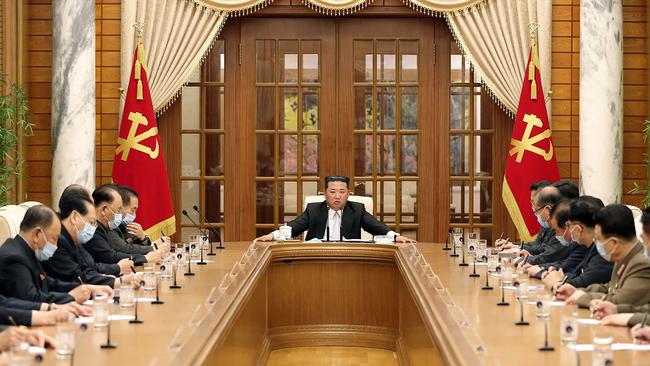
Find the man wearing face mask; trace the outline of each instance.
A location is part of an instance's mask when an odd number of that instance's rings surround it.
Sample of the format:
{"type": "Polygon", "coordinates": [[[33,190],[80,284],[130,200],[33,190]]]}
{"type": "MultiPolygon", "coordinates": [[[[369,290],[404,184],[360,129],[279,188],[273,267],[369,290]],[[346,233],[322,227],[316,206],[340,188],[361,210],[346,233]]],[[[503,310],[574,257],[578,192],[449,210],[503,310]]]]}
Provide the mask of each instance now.
{"type": "MultiPolygon", "coordinates": [[[[122,221],[118,228],[108,231],[108,238],[110,245],[117,251],[132,254],[145,254],[154,251],[154,247],[140,225],[134,221],[135,219],[139,201],[137,193],[129,187],[120,185],[119,190],[123,203],[124,215],[122,221]]],[[[162,248],[166,246],[162,238],[155,242],[157,248],[162,248]]]]}
{"type": "MultiPolygon", "coordinates": [[[[600,302],[596,300],[592,302],[595,312],[595,317],[602,320],[603,325],[631,326],[636,326],[635,331],[646,343],[650,341],[650,327],[646,326],[641,328],[640,324],[650,315],[650,303],[639,305],[634,305],[627,303],[621,303],[615,304],[610,301],[604,301],[600,302]]],[[[642,245],[644,245],[643,252],[646,261],[650,262],[649,250],[650,246],[650,208],[646,208],[641,218],[642,229],[641,236],[642,245]]]]}
{"type": "Polygon", "coordinates": [[[576,290],[565,302],[570,303],[576,302],[580,307],[590,307],[592,300],[607,301],[616,304],[642,305],[650,302],[650,266],[643,253],[643,245],[639,243],[636,233],[632,212],[627,206],[619,204],[611,204],[598,211],[594,217],[595,224],[595,244],[600,255],[606,260],[615,264],[613,269],[610,281],[604,284],[593,284],[585,288],[576,290]]]}
{"type": "Polygon", "coordinates": [[[536,197],[533,207],[535,209],[538,220],[543,228],[547,229],[552,235],[548,235],[547,239],[540,245],[536,247],[530,247],[519,252],[519,256],[528,255],[527,266],[542,264],[563,259],[568,255],[569,251],[567,247],[562,245],[556,237],[555,231],[550,225],[553,207],[563,198],[556,187],[549,186],[542,189],[536,197]]]}
{"type": "Polygon", "coordinates": [[[551,272],[544,278],[544,282],[555,292],[557,300],[564,300],[574,293],[576,288],[585,287],[595,283],[606,283],[610,279],[613,267],[613,263],[606,261],[603,257],[599,255],[596,247],[594,243],[595,229],[594,214],[604,206],[600,199],[590,196],[582,196],[572,202],[569,211],[569,220],[567,224],[573,241],[587,248],[587,252],[585,256],[578,266],[570,272],[565,272],[561,270],[551,272]]]}
{"type": "Polygon", "coordinates": [[[57,280],[46,275],[39,263],[52,257],[57,248],[56,245],[61,229],[60,221],[52,209],[43,205],[37,205],[28,209],[20,226],[20,232],[15,238],[7,240],[0,248],[0,294],[7,296],[30,301],[62,304],[74,301],[81,304],[90,298],[91,293],[104,292],[112,295],[112,289],[107,286],[81,285],[77,282],[69,282],[57,280]]]}
{"type": "Polygon", "coordinates": [[[159,257],[158,252],[150,252],[145,255],[139,254],[131,254],[117,251],[110,245],[108,237],[108,232],[119,227],[122,222],[122,216],[119,212],[123,210],[122,205],[122,199],[119,193],[117,186],[110,184],[106,184],[96,189],[92,195],[95,206],[98,225],[96,230],[92,239],[83,245],[86,250],[90,253],[95,261],[103,263],[117,263],[121,260],[126,259],[132,259],[137,266],[147,262],[155,262],[159,257]]]}
{"type": "Polygon", "coordinates": [[[556,261],[533,266],[527,269],[529,275],[538,278],[544,278],[550,272],[561,269],[564,272],[570,272],[582,261],[587,252],[587,248],[572,241],[570,232],[567,224],[568,220],[571,201],[564,199],[553,207],[551,214],[551,226],[555,232],[555,237],[562,246],[567,248],[568,253],[564,258],[556,261]]]}
{"type": "MultiPolygon", "coordinates": [[[[114,276],[105,275],[97,271],[94,261],[90,255],[86,253],[82,245],[93,237],[97,225],[94,207],[86,191],[64,190],[59,203],[61,221],[62,225],[61,234],[57,244],[58,248],[53,257],[46,261],[42,262],[43,267],[47,274],[57,279],[74,282],[80,279],[89,284],[106,285],[114,288],[119,286],[119,280],[114,276]]],[[[118,266],[117,271],[120,271],[119,266],[115,264],[112,266],[118,266]]]]}

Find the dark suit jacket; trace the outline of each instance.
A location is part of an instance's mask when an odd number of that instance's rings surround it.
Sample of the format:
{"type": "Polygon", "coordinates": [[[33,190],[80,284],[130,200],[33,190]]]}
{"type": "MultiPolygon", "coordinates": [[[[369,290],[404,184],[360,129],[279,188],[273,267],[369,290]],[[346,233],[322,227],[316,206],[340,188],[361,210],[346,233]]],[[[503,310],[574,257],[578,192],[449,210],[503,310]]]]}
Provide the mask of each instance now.
{"type": "Polygon", "coordinates": [[[114,286],[115,278],[99,273],[96,268],[94,260],[89,255],[91,263],[86,263],[87,258],[83,257],[80,253],[80,246],[75,245],[73,239],[66,229],[62,224],[61,233],[57,245],[57,249],[53,256],[48,260],[41,263],[46,273],[51,277],[70,282],[78,281],[78,276],[86,283],[96,285],[103,285],[114,286]]]}
{"type": "MultiPolygon", "coordinates": [[[[113,230],[109,230],[107,233],[108,240],[110,244],[116,251],[124,253],[133,254],[141,254],[143,255],[148,253],[154,249],[152,246],[148,246],[137,244],[130,243],[129,241],[132,241],[133,237],[129,235],[125,224],[121,224],[118,228],[113,230]]],[[[144,241],[149,241],[146,237],[144,241]]]]}
{"type": "Polygon", "coordinates": [[[51,303],[67,303],[75,300],[67,292],[78,286],[79,283],[61,281],[47,276],[36,258],[32,249],[18,234],[15,238],[7,240],[0,248],[0,294],[7,296],[29,301],[51,303]]]}
{"type": "Polygon", "coordinates": [[[564,246],[555,238],[555,234],[545,241],[547,242],[543,245],[543,249],[541,253],[535,255],[531,255],[528,259],[528,263],[533,265],[537,265],[550,262],[561,260],[567,257],[570,253],[569,247],[564,246]]]}
{"type": "Polygon", "coordinates": [[[22,325],[31,326],[31,316],[32,310],[40,310],[41,303],[5,297],[0,294],[0,324],[5,325],[12,325],[9,317],[10,315],[18,325],[22,325]]]}
{"type": "Polygon", "coordinates": [[[96,262],[112,264],[116,264],[123,259],[132,257],[136,265],[141,265],[147,261],[145,256],[138,254],[129,254],[116,251],[110,244],[106,230],[101,223],[99,223],[92,239],[83,245],[83,246],[91,255],[96,262]]]}
{"type": "MultiPolygon", "coordinates": [[[[341,235],[347,239],[361,239],[361,229],[373,235],[385,235],[390,229],[385,225],[377,220],[369,213],[365,210],[365,206],[360,203],[348,201],[343,209],[341,221],[341,235]]],[[[328,207],[326,201],[308,204],[304,212],[294,220],[286,224],[292,227],[292,237],[295,237],[308,230],[305,240],[324,237],[328,218],[328,207]]],[[[337,241],[340,238],[330,238],[337,241]]]]}
{"type": "Polygon", "coordinates": [[[607,283],[611,277],[613,267],[613,263],[607,261],[598,254],[595,244],[592,244],[589,248],[587,253],[580,264],[572,271],[566,274],[568,278],[567,282],[577,288],[583,288],[595,283],[607,283]]]}
{"type": "Polygon", "coordinates": [[[582,261],[585,257],[588,251],[587,248],[575,242],[573,242],[568,246],[569,250],[569,254],[566,258],[554,262],[550,262],[542,265],[545,270],[552,266],[556,269],[562,269],[566,273],[572,272],[582,261]]]}
{"type": "Polygon", "coordinates": [[[553,239],[555,235],[555,231],[551,228],[545,228],[541,227],[536,237],[535,241],[524,243],[522,243],[521,248],[528,251],[532,255],[541,254],[544,250],[545,245],[553,239]]]}

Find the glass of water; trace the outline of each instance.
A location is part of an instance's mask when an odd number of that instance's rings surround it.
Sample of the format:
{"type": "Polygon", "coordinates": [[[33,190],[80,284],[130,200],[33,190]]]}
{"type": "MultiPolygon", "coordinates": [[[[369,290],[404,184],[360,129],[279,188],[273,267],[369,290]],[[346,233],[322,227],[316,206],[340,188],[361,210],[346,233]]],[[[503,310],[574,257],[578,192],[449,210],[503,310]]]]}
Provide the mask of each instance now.
{"type": "Polygon", "coordinates": [[[154,265],[149,263],[145,263],[144,266],[143,279],[144,283],[143,290],[146,291],[153,291],[155,290],[156,282],[156,277],[154,267],[154,265]]]}
{"type": "Polygon", "coordinates": [[[173,253],[169,253],[164,258],[160,267],[161,274],[161,278],[166,279],[170,279],[172,276],[172,267],[174,264],[174,255],[173,253]]]}
{"type": "Polygon", "coordinates": [[[134,306],[134,275],[130,274],[121,277],[120,295],[120,307],[125,308],[134,306]]]}
{"type": "Polygon", "coordinates": [[[501,278],[503,286],[511,286],[513,282],[513,269],[512,265],[510,261],[503,261],[501,267],[501,278]]]}
{"type": "Polygon", "coordinates": [[[592,366],[609,366],[614,364],[612,348],[613,337],[610,330],[603,326],[598,325],[592,327],[592,337],[594,348],[592,356],[592,366]]]}
{"type": "Polygon", "coordinates": [[[55,337],[57,346],[56,350],[56,354],[60,356],[67,356],[73,354],[76,346],[76,326],[73,315],[59,322],[58,322],[56,326],[56,335],[55,337]]]}
{"type": "Polygon", "coordinates": [[[562,310],[562,313],[560,321],[560,326],[561,342],[564,344],[575,344],[577,340],[578,334],[578,326],[577,317],[578,313],[577,309],[577,305],[573,304],[566,304],[562,310]]]}
{"type": "Polygon", "coordinates": [[[518,284],[516,292],[517,299],[521,302],[527,301],[528,297],[529,289],[529,279],[526,273],[519,273],[518,276],[518,284]]]}
{"type": "Polygon", "coordinates": [[[29,344],[25,342],[22,342],[16,346],[12,347],[9,353],[9,365],[16,366],[31,366],[34,360],[34,356],[29,352],[29,344]]]}
{"type": "Polygon", "coordinates": [[[536,302],[536,314],[537,318],[541,319],[545,319],[550,317],[550,306],[551,296],[548,291],[542,291],[538,296],[536,302]]]}
{"type": "Polygon", "coordinates": [[[94,296],[93,309],[93,314],[94,326],[98,328],[105,327],[108,325],[109,319],[109,312],[108,295],[105,293],[99,293],[94,296]]]}

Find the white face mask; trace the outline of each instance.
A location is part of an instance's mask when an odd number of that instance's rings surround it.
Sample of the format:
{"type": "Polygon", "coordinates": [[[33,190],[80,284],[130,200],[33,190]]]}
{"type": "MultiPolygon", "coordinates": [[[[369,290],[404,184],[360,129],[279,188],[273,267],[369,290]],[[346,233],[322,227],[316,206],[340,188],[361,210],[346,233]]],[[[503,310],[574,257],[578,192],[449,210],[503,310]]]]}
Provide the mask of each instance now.
{"type": "Polygon", "coordinates": [[[38,261],[46,261],[50,259],[54,254],[57,249],[57,246],[48,241],[47,236],[46,238],[45,233],[43,230],[43,234],[45,238],[46,242],[46,243],[43,249],[36,249],[35,251],[35,255],[38,261]]]}

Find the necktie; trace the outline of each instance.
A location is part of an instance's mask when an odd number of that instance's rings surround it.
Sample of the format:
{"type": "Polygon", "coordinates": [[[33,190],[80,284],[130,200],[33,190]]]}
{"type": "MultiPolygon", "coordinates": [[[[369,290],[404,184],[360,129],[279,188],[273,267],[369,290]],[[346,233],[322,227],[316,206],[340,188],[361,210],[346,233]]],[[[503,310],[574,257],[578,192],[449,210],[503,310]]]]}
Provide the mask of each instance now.
{"type": "Polygon", "coordinates": [[[335,211],[332,218],[330,228],[330,240],[341,240],[340,227],[341,227],[340,220],[340,213],[339,211],[335,211]]]}

